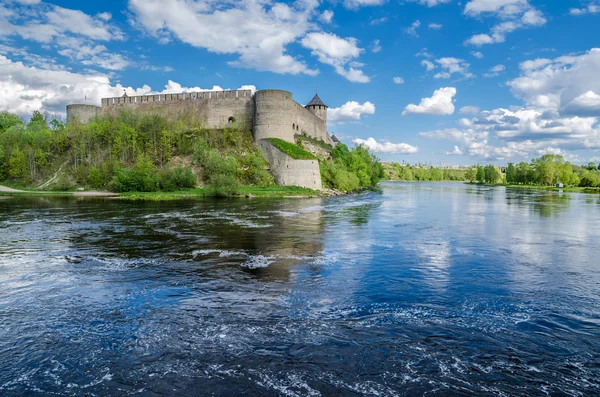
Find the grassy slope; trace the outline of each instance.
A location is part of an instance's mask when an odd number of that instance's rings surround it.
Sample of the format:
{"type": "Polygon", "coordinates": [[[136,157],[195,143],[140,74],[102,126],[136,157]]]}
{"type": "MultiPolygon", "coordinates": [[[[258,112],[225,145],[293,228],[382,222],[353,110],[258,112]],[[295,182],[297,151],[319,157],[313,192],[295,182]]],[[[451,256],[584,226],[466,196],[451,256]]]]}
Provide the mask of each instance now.
{"type": "Polygon", "coordinates": [[[268,141],[284,153],[297,160],[318,160],[315,156],[309,152],[301,148],[297,145],[283,140],[278,138],[267,138],[266,140],[268,141]]]}

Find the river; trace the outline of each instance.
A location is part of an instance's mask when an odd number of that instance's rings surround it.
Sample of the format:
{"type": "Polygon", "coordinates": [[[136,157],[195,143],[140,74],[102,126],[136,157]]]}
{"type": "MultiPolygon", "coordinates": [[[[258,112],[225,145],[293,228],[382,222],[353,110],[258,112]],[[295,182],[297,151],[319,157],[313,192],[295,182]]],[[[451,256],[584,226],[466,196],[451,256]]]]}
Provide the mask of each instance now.
{"type": "Polygon", "coordinates": [[[125,202],[106,198],[0,197],[0,395],[179,396],[239,395],[284,396],[541,395],[600,395],[600,196],[594,195],[474,186],[457,183],[385,183],[381,192],[330,198],[300,199],[251,199],[151,202],[125,202]]]}

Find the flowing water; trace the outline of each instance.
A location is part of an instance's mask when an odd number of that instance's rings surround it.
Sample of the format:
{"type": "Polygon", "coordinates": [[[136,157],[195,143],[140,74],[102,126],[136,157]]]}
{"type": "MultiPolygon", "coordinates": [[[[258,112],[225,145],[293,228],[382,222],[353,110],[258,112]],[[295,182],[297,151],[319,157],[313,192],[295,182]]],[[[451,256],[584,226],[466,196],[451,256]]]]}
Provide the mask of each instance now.
{"type": "Polygon", "coordinates": [[[150,203],[97,199],[0,197],[0,395],[179,396],[239,395],[284,396],[525,395],[600,395],[600,196],[436,183],[386,183],[382,192],[336,198],[215,200],[150,203]]]}

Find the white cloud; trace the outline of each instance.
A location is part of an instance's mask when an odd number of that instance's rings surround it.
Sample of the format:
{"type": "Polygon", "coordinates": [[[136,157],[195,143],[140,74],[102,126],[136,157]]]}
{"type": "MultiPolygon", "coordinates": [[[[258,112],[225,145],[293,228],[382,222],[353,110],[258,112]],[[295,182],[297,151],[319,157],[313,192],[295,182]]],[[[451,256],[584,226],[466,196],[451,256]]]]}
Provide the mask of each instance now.
{"type": "Polygon", "coordinates": [[[436,30],[442,29],[443,25],[441,24],[434,23],[430,23],[428,26],[429,29],[436,30]]]}
{"type": "MultiPolygon", "coordinates": [[[[461,59],[450,57],[446,57],[435,60],[436,62],[442,70],[442,71],[433,76],[438,79],[442,78],[446,79],[451,77],[455,73],[463,75],[466,78],[471,78],[475,75],[468,71],[470,64],[461,59]]],[[[427,65],[427,69],[430,70],[430,65],[427,65]]]]}
{"type": "Polygon", "coordinates": [[[455,109],[453,99],[456,94],[456,88],[452,87],[446,87],[436,90],[430,98],[422,98],[419,105],[409,104],[402,113],[403,115],[410,114],[444,115],[449,115],[453,114],[455,109]]]}
{"type": "Polygon", "coordinates": [[[493,26],[489,34],[476,34],[472,36],[463,43],[466,45],[481,46],[483,45],[504,42],[506,34],[519,29],[544,25],[547,21],[542,12],[530,5],[528,0],[471,0],[465,5],[464,14],[471,17],[492,17],[500,20],[500,22],[493,26]]]}
{"type": "Polygon", "coordinates": [[[344,0],[343,4],[346,8],[353,9],[357,9],[361,7],[370,6],[376,6],[381,5],[385,3],[385,0],[344,0]]]}
{"type": "Polygon", "coordinates": [[[373,115],[375,112],[375,105],[368,101],[361,104],[355,101],[349,101],[344,104],[340,107],[336,108],[328,108],[327,114],[329,122],[337,122],[356,121],[360,120],[362,115],[373,115]]]}
{"type": "Polygon", "coordinates": [[[357,40],[351,37],[347,38],[342,38],[333,34],[320,32],[318,33],[314,32],[306,35],[301,41],[302,46],[312,50],[312,55],[316,56],[320,62],[333,66],[336,72],[352,82],[368,83],[371,79],[364,74],[362,70],[355,68],[352,63],[353,59],[359,57],[364,50],[357,46],[357,40]]]}
{"type": "Polygon", "coordinates": [[[444,153],[447,155],[462,155],[464,154],[462,150],[456,145],[454,145],[454,147],[453,151],[444,153]]]}
{"type": "Polygon", "coordinates": [[[371,50],[373,53],[377,53],[381,51],[382,49],[381,45],[380,44],[380,40],[374,40],[371,44],[371,50]]]}
{"type": "Polygon", "coordinates": [[[315,75],[319,71],[308,68],[305,63],[286,53],[286,47],[297,40],[314,27],[310,20],[319,2],[296,2],[289,6],[283,3],[267,3],[250,0],[244,0],[237,2],[198,2],[175,0],[129,0],[129,8],[134,15],[137,23],[151,35],[163,42],[176,38],[190,45],[220,54],[236,54],[240,57],[229,65],[284,74],[302,74],[315,75]]]}
{"type": "Polygon", "coordinates": [[[479,107],[473,106],[464,106],[458,111],[462,114],[474,115],[478,113],[479,113],[480,109],[479,107]]]}
{"type": "MultiPolygon", "coordinates": [[[[6,111],[13,112],[25,117],[30,115],[36,110],[53,114],[65,115],[66,105],[73,103],[86,103],[100,106],[101,98],[122,96],[124,91],[129,95],[144,95],[157,92],[147,85],[137,88],[127,87],[120,84],[111,84],[110,79],[107,75],[98,73],[90,74],[75,73],[64,70],[41,69],[24,65],[22,62],[15,62],[0,54],[0,92],[8,95],[0,95],[0,111],[6,111]]],[[[191,91],[208,91],[198,87],[188,88],[170,80],[161,93],[191,91]]],[[[248,89],[255,90],[255,86],[244,86],[239,89],[248,89]]],[[[222,87],[214,86],[211,90],[222,90],[222,87]]]]}
{"type": "Polygon", "coordinates": [[[374,138],[371,137],[366,140],[360,139],[354,139],[353,142],[357,145],[363,146],[367,148],[371,151],[376,153],[393,154],[413,154],[418,152],[418,147],[409,144],[403,143],[393,143],[386,141],[381,142],[377,142],[374,138]]]}
{"type": "Polygon", "coordinates": [[[484,56],[481,52],[477,51],[471,51],[470,54],[474,57],[478,59],[480,59],[484,58],[484,56]]]}
{"type": "Polygon", "coordinates": [[[422,5],[427,5],[425,6],[432,7],[441,4],[449,3],[452,0],[409,0],[407,1],[416,2],[422,5]]]}
{"type": "Polygon", "coordinates": [[[525,106],[515,106],[478,112],[474,118],[457,120],[458,128],[426,132],[419,134],[425,138],[449,140],[457,142],[459,149],[468,155],[482,159],[507,159],[518,157],[525,159],[545,153],[559,153],[567,158],[575,159],[579,156],[573,152],[585,150],[600,151],[600,81],[596,78],[600,63],[600,49],[593,49],[583,54],[572,54],[552,59],[537,59],[524,62],[520,65],[521,76],[508,82],[514,95],[525,102],[525,106]],[[498,144],[492,143],[492,138],[500,142],[498,144]]]}
{"type": "Polygon", "coordinates": [[[578,16],[588,14],[593,14],[600,13],[600,5],[591,4],[586,7],[582,8],[572,8],[568,11],[571,15],[578,16]]]}
{"type": "Polygon", "coordinates": [[[323,23],[327,23],[328,24],[332,22],[334,14],[334,12],[330,10],[325,10],[319,17],[319,18],[323,23]]]}
{"type": "Polygon", "coordinates": [[[418,37],[417,30],[417,28],[419,28],[421,24],[422,23],[418,20],[417,20],[413,22],[410,27],[406,28],[405,31],[408,34],[413,36],[418,37]]]}
{"type": "Polygon", "coordinates": [[[394,83],[399,85],[404,84],[405,80],[401,77],[397,77],[397,76],[392,79],[394,83]]]}
{"type": "Polygon", "coordinates": [[[504,65],[500,64],[491,68],[489,73],[484,74],[484,77],[493,77],[497,76],[504,71],[505,71],[506,67],[504,65]]]}
{"type": "Polygon", "coordinates": [[[109,22],[112,16],[108,13],[101,13],[95,16],[91,16],[79,10],[69,9],[46,3],[40,2],[21,1],[12,4],[10,9],[0,7],[0,34],[5,37],[20,36],[22,39],[39,43],[48,49],[52,48],[57,50],[59,54],[67,57],[81,64],[98,67],[110,70],[121,70],[132,64],[124,55],[109,52],[105,45],[97,43],[124,40],[124,34],[119,28],[109,22]],[[35,7],[29,6],[35,3],[35,7]]]}
{"type": "Polygon", "coordinates": [[[427,71],[432,71],[436,67],[434,63],[430,61],[426,60],[422,60],[421,63],[421,65],[425,66],[427,71]]]}

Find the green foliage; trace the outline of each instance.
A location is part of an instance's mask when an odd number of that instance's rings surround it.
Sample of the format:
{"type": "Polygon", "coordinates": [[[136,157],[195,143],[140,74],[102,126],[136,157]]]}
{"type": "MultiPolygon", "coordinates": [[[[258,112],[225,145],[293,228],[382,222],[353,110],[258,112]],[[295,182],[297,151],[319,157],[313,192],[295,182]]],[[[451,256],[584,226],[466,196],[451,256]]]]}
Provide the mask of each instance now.
{"type": "Polygon", "coordinates": [[[477,166],[476,179],[479,183],[484,183],[485,181],[485,172],[484,167],[480,166],[477,166]]]}
{"type": "Polygon", "coordinates": [[[57,180],[50,184],[47,188],[47,190],[54,191],[69,191],[75,188],[75,184],[72,180],[68,175],[61,174],[57,179],[57,180]]]}
{"type": "Polygon", "coordinates": [[[332,153],[333,159],[320,162],[321,175],[324,186],[337,189],[344,191],[353,191],[362,188],[375,186],[384,176],[384,169],[377,158],[371,154],[367,149],[361,146],[357,146],[350,150],[346,145],[339,143],[334,149],[332,153]]]}
{"type": "Polygon", "coordinates": [[[309,136],[305,134],[297,134],[295,135],[296,143],[302,148],[304,148],[303,143],[304,142],[308,142],[312,144],[320,147],[328,151],[328,152],[332,152],[334,148],[333,146],[327,143],[321,139],[317,139],[313,137],[309,136]]]}
{"type": "Polygon", "coordinates": [[[17,148],[13,151],[9,161],[9,169],[8,173],[10,178],[20,182],[27,182],[29,175],[27,169],[27,163],[25,155],[21,150],[17,148]]]}
{"type": "Polygon", "coordinates": [[[297,145],[283,140],[278,138],[267,138],[267,140],[277,148],[294,159],[301,160],[313,160],[317,159],[314,155],[307,151],[301,148],[297,145]]]}
{"type": "Polygon", "coordinates": [[[516,169],[513,163],[509,163],[506,170],[506,179],[507,183],[512,184],[516,183],[517,180],[516,175],[516,169]]]}
{"type": "Polygon", "coordinates": [[[0,134],[12,127],[16,125],[23,124],[23,122],[19,116],[18,115],[7,112],[1,112],[0,115],[0,134]]]}
{"type": "Polygon", "coordinates": [[[473,168],[466,170],[446,169],[427,166],[420,166],[402,165],[394,162],[384,165],[385,173],[385,179],[389,180],[406,181],[471,181],[475,179],[475,169],[473,168]],[[468,176],[469,172],[472,174],[470,178],[468,176]]]}

